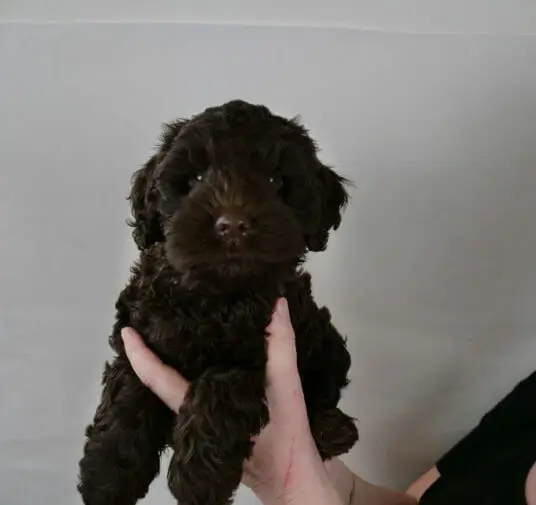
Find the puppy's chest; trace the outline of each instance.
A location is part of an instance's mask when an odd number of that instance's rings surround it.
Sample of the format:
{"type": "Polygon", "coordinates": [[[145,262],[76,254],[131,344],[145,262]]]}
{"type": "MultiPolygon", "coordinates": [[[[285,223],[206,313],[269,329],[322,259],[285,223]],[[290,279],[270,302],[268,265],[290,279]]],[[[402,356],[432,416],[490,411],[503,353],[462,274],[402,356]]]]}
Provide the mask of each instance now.
{"type": "Polygon", "coordinates": [[[225,300],[210,300],[190,299],[186,297],[177,297],[159,306],[158,314],[153,310],[152,316],[148,320],[148,326],[145,333],[149,342],[158,354],[169,364],[177,368],[189,380],[196,378],[205,370],[213,367],[222,369],[235,368],[249,369],[264,368],[266,359],[265,346],[265,329],[269,323],[271,314],[270,305],[267,301],[245,299],[225,300]]]}

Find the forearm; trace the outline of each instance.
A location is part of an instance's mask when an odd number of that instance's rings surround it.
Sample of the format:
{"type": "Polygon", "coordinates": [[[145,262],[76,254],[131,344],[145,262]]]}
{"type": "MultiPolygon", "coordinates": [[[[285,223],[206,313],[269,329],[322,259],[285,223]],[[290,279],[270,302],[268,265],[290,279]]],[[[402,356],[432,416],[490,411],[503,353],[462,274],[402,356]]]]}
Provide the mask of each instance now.
{"type": "Polygon", "coordinates": [[[418,502],[420,499],[426,491],[435,481],[439,479],[440,475],[438,470],[435,466],[419,477],[415,482],[411,484],[407,490],[408,495],[413,496],[418,502]]]}

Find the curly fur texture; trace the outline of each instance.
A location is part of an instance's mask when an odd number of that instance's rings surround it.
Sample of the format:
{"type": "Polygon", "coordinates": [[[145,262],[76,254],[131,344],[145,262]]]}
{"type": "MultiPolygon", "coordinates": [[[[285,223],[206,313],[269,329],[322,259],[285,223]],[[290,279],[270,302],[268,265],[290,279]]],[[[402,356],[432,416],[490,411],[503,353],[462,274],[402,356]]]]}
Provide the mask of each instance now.
{"type": "Polygon", "coordinates": [[[316,146],[299,122],[276,116],[265,107],[234,100],[166,126],[158,152],[134,175],[131,196],[133,237],[141,253],[129,281],[119,296],[115,323],[109,341],[116,357],[104,367],[102,396],[91,424],[87,428],[78,486],[85,505],[133,505],[145,495],[160,469],[160,453],[169,446],[174,451],[168,473],[169,489],[181,505],[228,505],[240,483],[243,461],[251,455],[253,438],[269,421],[265,396],[266,332],[277,297],[286,296],[295,330],[299,367],[313,435],[323,459],[346,453],[359,438],[353,420],[337,408],[351,361],[344,340],[331,323],[329,310],[317,306],[312,297],[310,276],[301,268],[307,252],[325,250],[330,230],[338,228],[348,198],[344,179],[318,160],[316,146]],[[134,327],[164,362],[176,368],[192,384],[178,414],[173,413],[137,379],[126,357],[119,331],[126,326],[134,327]],[[244,225],[236,240],[216,231],[220,216],[230,215],[244,225]]]}

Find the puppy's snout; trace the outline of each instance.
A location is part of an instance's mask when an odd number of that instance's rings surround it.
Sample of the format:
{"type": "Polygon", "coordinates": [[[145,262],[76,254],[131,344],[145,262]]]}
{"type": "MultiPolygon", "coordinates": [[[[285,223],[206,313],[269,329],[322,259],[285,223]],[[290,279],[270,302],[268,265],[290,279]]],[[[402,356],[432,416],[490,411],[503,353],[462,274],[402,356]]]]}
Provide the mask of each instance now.
{"type": "Polygon", "coordinates": [[[246,237],[250,230],[250,224],[246,217],[237,213],[228,212],[221,215],[217,220],[215,226],[216,232],[224,241],[232,243],[238,243],[246,237]]]}

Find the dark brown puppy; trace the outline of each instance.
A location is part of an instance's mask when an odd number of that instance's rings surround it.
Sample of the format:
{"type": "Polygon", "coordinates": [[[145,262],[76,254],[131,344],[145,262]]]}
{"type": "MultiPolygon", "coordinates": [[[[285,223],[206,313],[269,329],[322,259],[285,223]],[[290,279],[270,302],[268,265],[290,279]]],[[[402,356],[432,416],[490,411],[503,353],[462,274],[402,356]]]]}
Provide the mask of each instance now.
{"type": "Polygon", "coordinates": [[[130,280],[118,298],[116,320],[109,343],[117,355],[105,366],[102,397],[91,425],[87,429],[78,487],[86,505],[133,505],[144,496],[159,471],[161,452],[169,445],[174,452],[168,474],[169,488],[181,505],[225,505],[231,502],[241,479],[243,460],[251,455],[252,439],[269,421],[265,396],[266,330],[277,297],[287,296],[295,332],[300,372],[313,435],[323,459],[346,453],[358,439],[354,421],[337,408],[351,362],[344,340],[331,323],[328,309],[318,307],[313,300],[309,275],[300,268],[308,251],[320,251],[326,248],[329,231],[338,227],[347,198],[344,179],[318,160],[314,143],[299,122],[274,115],[266,108],[236,100],[167,126],[158,152],[134,176],[131,195],[133,236],[141,252],[130,280]],[[177,416],[137,379],[125,355],[120,332],[125,325],[135,328],[163,361],[177,369],[192,384],[177,416]]]}

